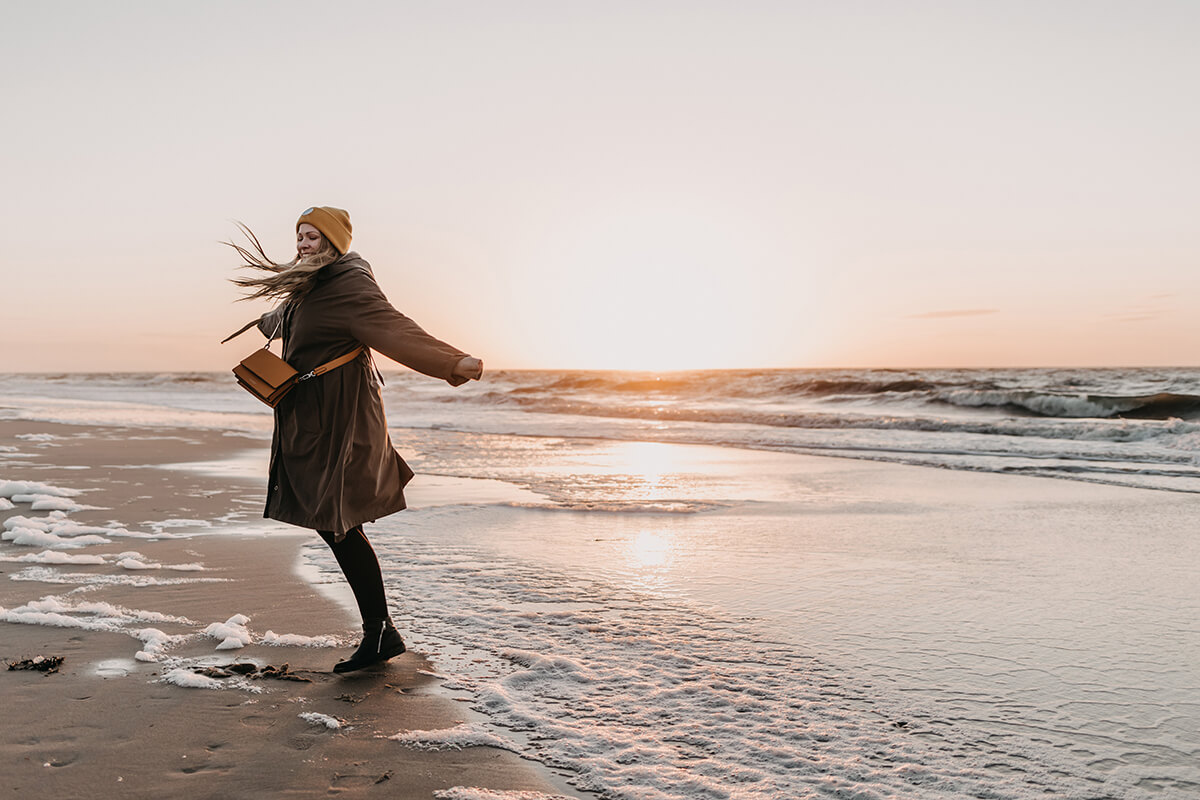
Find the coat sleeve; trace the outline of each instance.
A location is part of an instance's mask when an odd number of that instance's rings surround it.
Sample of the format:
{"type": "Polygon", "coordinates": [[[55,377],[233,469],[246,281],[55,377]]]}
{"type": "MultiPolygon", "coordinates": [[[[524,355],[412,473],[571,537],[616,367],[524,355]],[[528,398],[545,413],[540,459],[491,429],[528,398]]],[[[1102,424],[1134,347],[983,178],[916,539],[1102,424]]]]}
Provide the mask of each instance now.
{"type": "Polygon", "coordinates": [[[269,341],[283,336],[282,327],[282,319],[286,305],[285,303],[262,315],[258,322],[258,329],[269,341]]]}
{"type": "Polygon", "coordinates": [[[364,271],[354,269],[355,308],[349,319],[349,333],[359,342],[403,365],[428,376],[443,379],[455,387],[466,382],[466,378],[452,374],[454,367],[468,354],[430,335],[415,322],[398,311],[391,305],[373,278],[364,271]]]}

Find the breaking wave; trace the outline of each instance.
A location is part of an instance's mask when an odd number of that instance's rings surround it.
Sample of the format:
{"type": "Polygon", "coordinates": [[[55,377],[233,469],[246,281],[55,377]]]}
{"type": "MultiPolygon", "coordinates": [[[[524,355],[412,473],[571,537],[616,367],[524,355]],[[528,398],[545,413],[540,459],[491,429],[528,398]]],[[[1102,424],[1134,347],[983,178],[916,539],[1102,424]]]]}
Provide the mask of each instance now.
{"type": "Polygon", "coordinates": [[[1027,391],[993,391],[962,390],[940,393],[935,397],[936,402],[972,408],[993,408],[1018,413],[1025,413],[1041,416],[1079,419],[1086,418],[1123,418],[1156,420],[1200,418],[1200,396],[1165,392],[1150,395],[1118,396],[1044,393],[1027,391]]]}

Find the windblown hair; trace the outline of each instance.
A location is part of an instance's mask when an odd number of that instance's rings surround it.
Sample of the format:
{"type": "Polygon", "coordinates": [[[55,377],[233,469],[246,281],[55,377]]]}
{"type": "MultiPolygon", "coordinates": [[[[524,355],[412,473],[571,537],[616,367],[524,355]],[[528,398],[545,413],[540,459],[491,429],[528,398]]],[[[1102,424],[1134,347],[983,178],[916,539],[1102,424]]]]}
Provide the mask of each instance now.
{"type": "Polygon", "coordinates": [[[340,254],[325,237],[321,236],[321,245],[316,253],[302,257],[298,256],[288,263],[278,263],[269,258],[254,233],[245,225],[238,221],[237,226],[248,239],[249,247],[231,241],[222,243],[234,249],[244,261],[243,269],[254,270],[264,274],[229,279],[236,285],[250,291],[241,300],[263,298],[292,301],[301,299],[314,287],[319,270],[340,258],[340,254]]]}

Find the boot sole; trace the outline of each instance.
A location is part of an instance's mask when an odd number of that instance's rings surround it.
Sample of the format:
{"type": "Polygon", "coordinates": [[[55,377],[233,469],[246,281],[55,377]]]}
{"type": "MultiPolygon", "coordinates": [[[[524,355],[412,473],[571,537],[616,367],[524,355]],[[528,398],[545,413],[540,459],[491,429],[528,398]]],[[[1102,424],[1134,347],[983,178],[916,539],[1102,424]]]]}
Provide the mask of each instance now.
{"type": "Polygon", "coordinates": [[[347,661],[337,663],[333,668],[334,673],[341,674],[352,672],[367,668],[387,661],[394,657],[406,652],[406,648],[402,642],[399,647],[384,651],[379,654],[377,658],[359,665],[352,665],[347,661]]]}

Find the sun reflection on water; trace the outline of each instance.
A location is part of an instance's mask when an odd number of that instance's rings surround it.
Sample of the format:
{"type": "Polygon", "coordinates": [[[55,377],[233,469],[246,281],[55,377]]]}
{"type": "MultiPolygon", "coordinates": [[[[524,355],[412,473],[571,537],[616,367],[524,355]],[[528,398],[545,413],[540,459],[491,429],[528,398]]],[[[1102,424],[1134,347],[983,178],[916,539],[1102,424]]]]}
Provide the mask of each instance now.
{"type": "Polygon", "coordinates": [[[653,529],[643,529],[624,542],[626,579],[632,589],[657,594],[673,592],[676,578],[674,562],[678,554],[678,545],[673,536],[653,529]]]}
{"type": "Polygon", "coordinates": [[[682,471],[685,463],[679,448],[659,443],[643,442],[622,442],[616,449],[617,463],[621,464],[633,475],[639,476],[648,483],[652,485],[660,483],[665,474],[682,471]]]}
{"type": "Polygon", "coordinates": [[[648,568],[653,567],[662,567],[668,565],[673,555],[673,543],[669,538],[651,530],[641,530],[631,541],[629,545],[629,555],[634,567],[648,568]]]}

